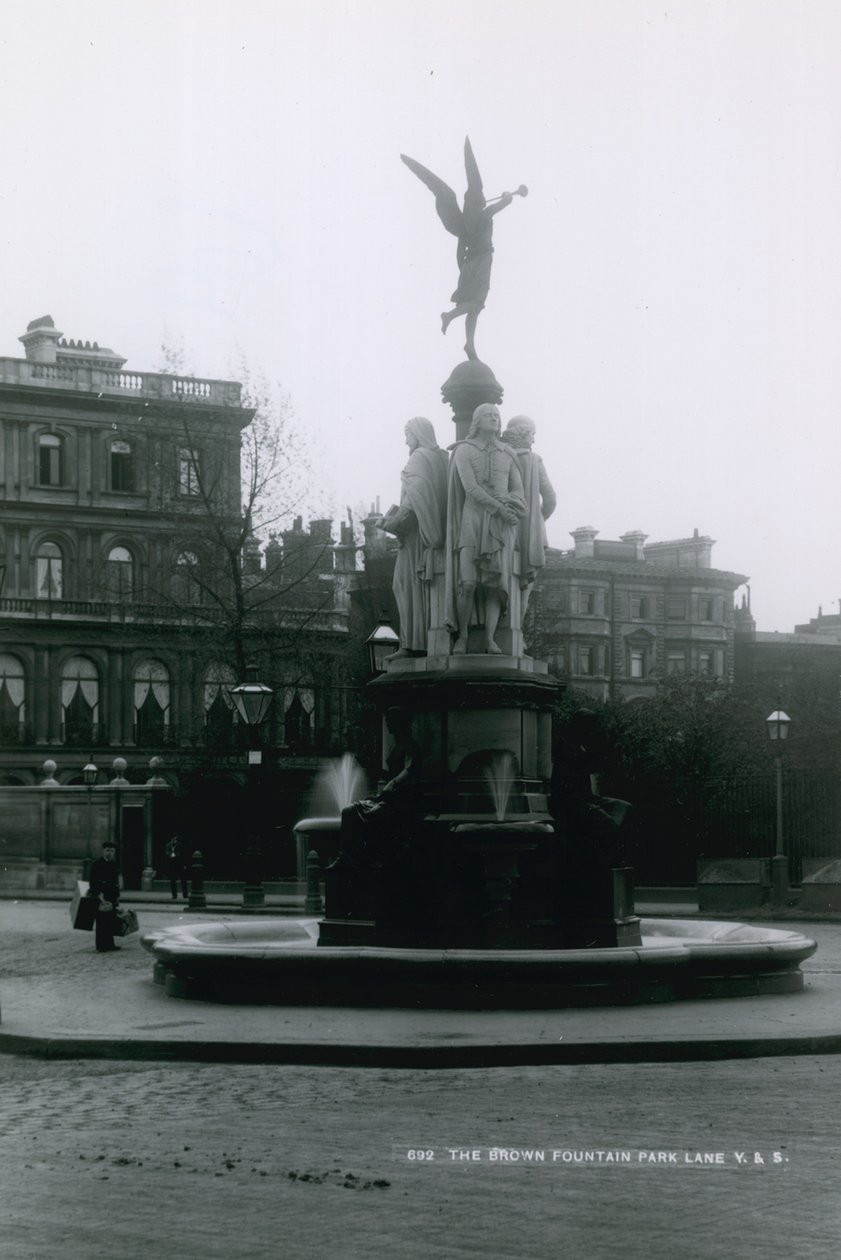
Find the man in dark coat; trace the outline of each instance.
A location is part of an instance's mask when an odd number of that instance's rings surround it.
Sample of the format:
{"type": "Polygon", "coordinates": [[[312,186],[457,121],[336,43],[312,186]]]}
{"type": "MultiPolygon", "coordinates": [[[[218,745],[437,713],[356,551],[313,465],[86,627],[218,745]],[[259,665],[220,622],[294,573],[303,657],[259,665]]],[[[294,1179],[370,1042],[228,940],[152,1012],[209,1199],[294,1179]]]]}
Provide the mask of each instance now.
{"type": "Polygon", "coordinates": [[[92,862],[90,873],[89,894],[99,899],[95,920],[95,943],[97,952],[107,952],[119,949],[113,940],[118,928],[116,911],[119,898],[119,874],[116,859],[116,848],[113,841],[104,841],[102,848],[102,856],[92,862]]]}
{"type": "Polygon", "coordinates": [[[177,889],[180,880],[182,894],[185,902],[188,898],[188,886],[184,850],[180,837],[176,833],[168,841],[165,852],[168,876],[171,890],[171,897],[173,901],[177,900],[177,889]]]}

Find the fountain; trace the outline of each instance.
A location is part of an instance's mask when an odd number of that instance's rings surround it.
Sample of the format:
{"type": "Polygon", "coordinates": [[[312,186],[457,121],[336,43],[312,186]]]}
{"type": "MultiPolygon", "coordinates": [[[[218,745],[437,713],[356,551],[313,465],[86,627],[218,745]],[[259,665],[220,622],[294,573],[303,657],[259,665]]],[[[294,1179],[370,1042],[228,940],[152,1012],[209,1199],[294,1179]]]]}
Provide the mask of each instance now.
{"type": "Polygon", "coordinates": [[[300,873],[311,845],[328,857],[324,918],[196,925],[176,928],[144,939],[156,960],[155,974],[172,995],[283,1002],[507,1007],[630,1002],[795,991],[804,985],[798,964],[815,950],[815,942],[795,932],[697,920],[642,920],[634,913],[632,872],[615,859],[615,837],[626,803],[603,799],[592,789],[597,762],[593,715],[582,712],[553,747],[552,716],[561,685],[524,650],[522,622],[530,591],[544,561],[545,521],[555,495],[533,446],[534,422],[518,416],[501,441],[501,387],[490,368],[475,356],[475,325],[488,290],[492,215],[512,198],[486,206],[469,142],[465,152],[469,188],[463,212],[447,186],[411,159],[407,164],[435,193],[440,217],[464,246],[455,308],[444,321],[467,315],[467,355],[441,388],[455,421],[456,439],[450,458],[439,448],[431,422],[417,416],[404,427],[410,456],[402,474],[402,499],[379,523],[399,540],[393,587],[400,616],[400,646],[369,689],[382,717],[383,779],[371,797],[354,780],[352,758],[342,759],[332,786],[338,817],[308,819],[298,824],[300,873]]]}
{"type": "Polygon", "coordinates": [[[352,753],[344,753],[341,757],[332,761],[319,773],[310,805],[314,805],[318,812],[297,822],[294,829],[296,845],[296,872],[298,880],[306,880],[308,853],[315,849],[324,865],[338,857],[340,818],[342,811],[366,791],[366,777],[352,753]]]}

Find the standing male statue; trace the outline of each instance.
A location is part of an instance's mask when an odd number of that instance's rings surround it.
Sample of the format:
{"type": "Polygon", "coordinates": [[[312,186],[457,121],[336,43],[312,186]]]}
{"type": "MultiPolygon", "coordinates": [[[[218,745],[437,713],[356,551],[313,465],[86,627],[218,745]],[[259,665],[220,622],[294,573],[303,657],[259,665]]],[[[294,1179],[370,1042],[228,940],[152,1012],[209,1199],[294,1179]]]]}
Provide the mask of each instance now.
{"type": "Polygon", "coordinates": [[[470,624],[483,625],[485,653],[501,653],[494,636],[500,619],[508,605],[518,524],[526,509],[523,485],[516,454],[500,440],[501,421],[498,407],[487,403],[476,408],[467,438],[455,446],[450,464],[446,551],[445,590],[447,627],[457,635],[452,654],[466,654],[470,624]]]}
{"type": "MultiPolygon", "coordinates": [[[[506,192],[489,202],[484,197],[482,179],[468,138],[465,139],[464,152],[467,185],[462,208],[458,206],[456,194],[442,179],[412,158],[401,154],[401,160],[435,195],[435,204],[438,215],[447,230],[458,238],[457,255],[459,282],[451,298],[455,305],[451,311],[442,313],[442,332],[446,333],[449,324],[457,317],[466,316],[466,352],[469,359],[476,359],[475,332],[479,314],[483,308],[489,291],[492,257],[493,216],[512,203],[515,193],[506,192]]],[[[517,191],[517,195],[526,196],[528,191],[524,184],[517,191]]]]}
{"type": "Polygon", "coordinates": [[[524,619],[537,573],[544,566],[547,541],[545,522],[553,513],[557,504],[557,497],[546,472],[542,459],[532,450],[537,427],[529,417],[522,415],[510,418],[501,439],[516,451],[525,493],[526,511],[519,524],[521,612],[524,619]]]}
{"type": "Polygon", "coordinates": [[[447,473],[448,459],[446,453],[438,446],[433,426],[427,418],[415,417],[405,425],[405,437],[411,455],[401,474],[401,505],[389,510],[380,522],[380,527],[398,537],[398,549],[393,578],[393,590],[399,613],[399,648],[395,656],[404,657],[426,653],[429,624],[429,589],[434,577],[434,551],[444,547],[446,529],[447,473]]]}

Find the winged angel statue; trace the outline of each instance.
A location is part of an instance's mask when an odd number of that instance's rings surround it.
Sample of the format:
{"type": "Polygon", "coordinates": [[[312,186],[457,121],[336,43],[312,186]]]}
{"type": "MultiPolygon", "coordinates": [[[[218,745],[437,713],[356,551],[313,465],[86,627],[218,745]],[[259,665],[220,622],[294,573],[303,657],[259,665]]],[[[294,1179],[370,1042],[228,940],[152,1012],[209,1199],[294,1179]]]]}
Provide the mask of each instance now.
{"type": "Polygon", "coordinates": [[[455,304],[452,310],[442,313],[442,332],[446,333],[449,324],[457,317],[466,316],[466,352],[469,359],[476,359],[475,332],[479,313],[484,307],[489,289],[493,248],[492,244],[493,216],[512,203],[514,195],[527,196],[527,188],[521,184],[516,193],[506,192],[488,202],[484,197],[482,181],[469,139],[465,139],[464,150],[467,187],[464,198],[463,208],[459,208],[456,194],[444,181],[414,159],[401,154],[401,160],[434,194],[437,213],[445,228],[457,238],[457,259],[459,270],[459,281],[451,299],[455,304]]]}

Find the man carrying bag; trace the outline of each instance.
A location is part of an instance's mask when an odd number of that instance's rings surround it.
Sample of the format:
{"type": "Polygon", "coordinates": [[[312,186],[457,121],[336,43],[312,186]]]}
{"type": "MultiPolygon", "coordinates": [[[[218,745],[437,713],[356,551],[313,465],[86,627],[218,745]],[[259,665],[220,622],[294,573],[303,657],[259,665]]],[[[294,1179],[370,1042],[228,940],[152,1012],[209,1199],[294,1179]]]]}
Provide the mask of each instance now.
{"type": "Polygon", "coordinates": [[[106,840],[102,846],[102,856],[91,863],[89,895],[98,899],[95,920],[95,944],[97,952],[109,952],[121,948],[114,943],[114,936],[121,934],[117,911],[119,896],[119,876],[116,858],[116,848],[113,842],[106,840]]]}

